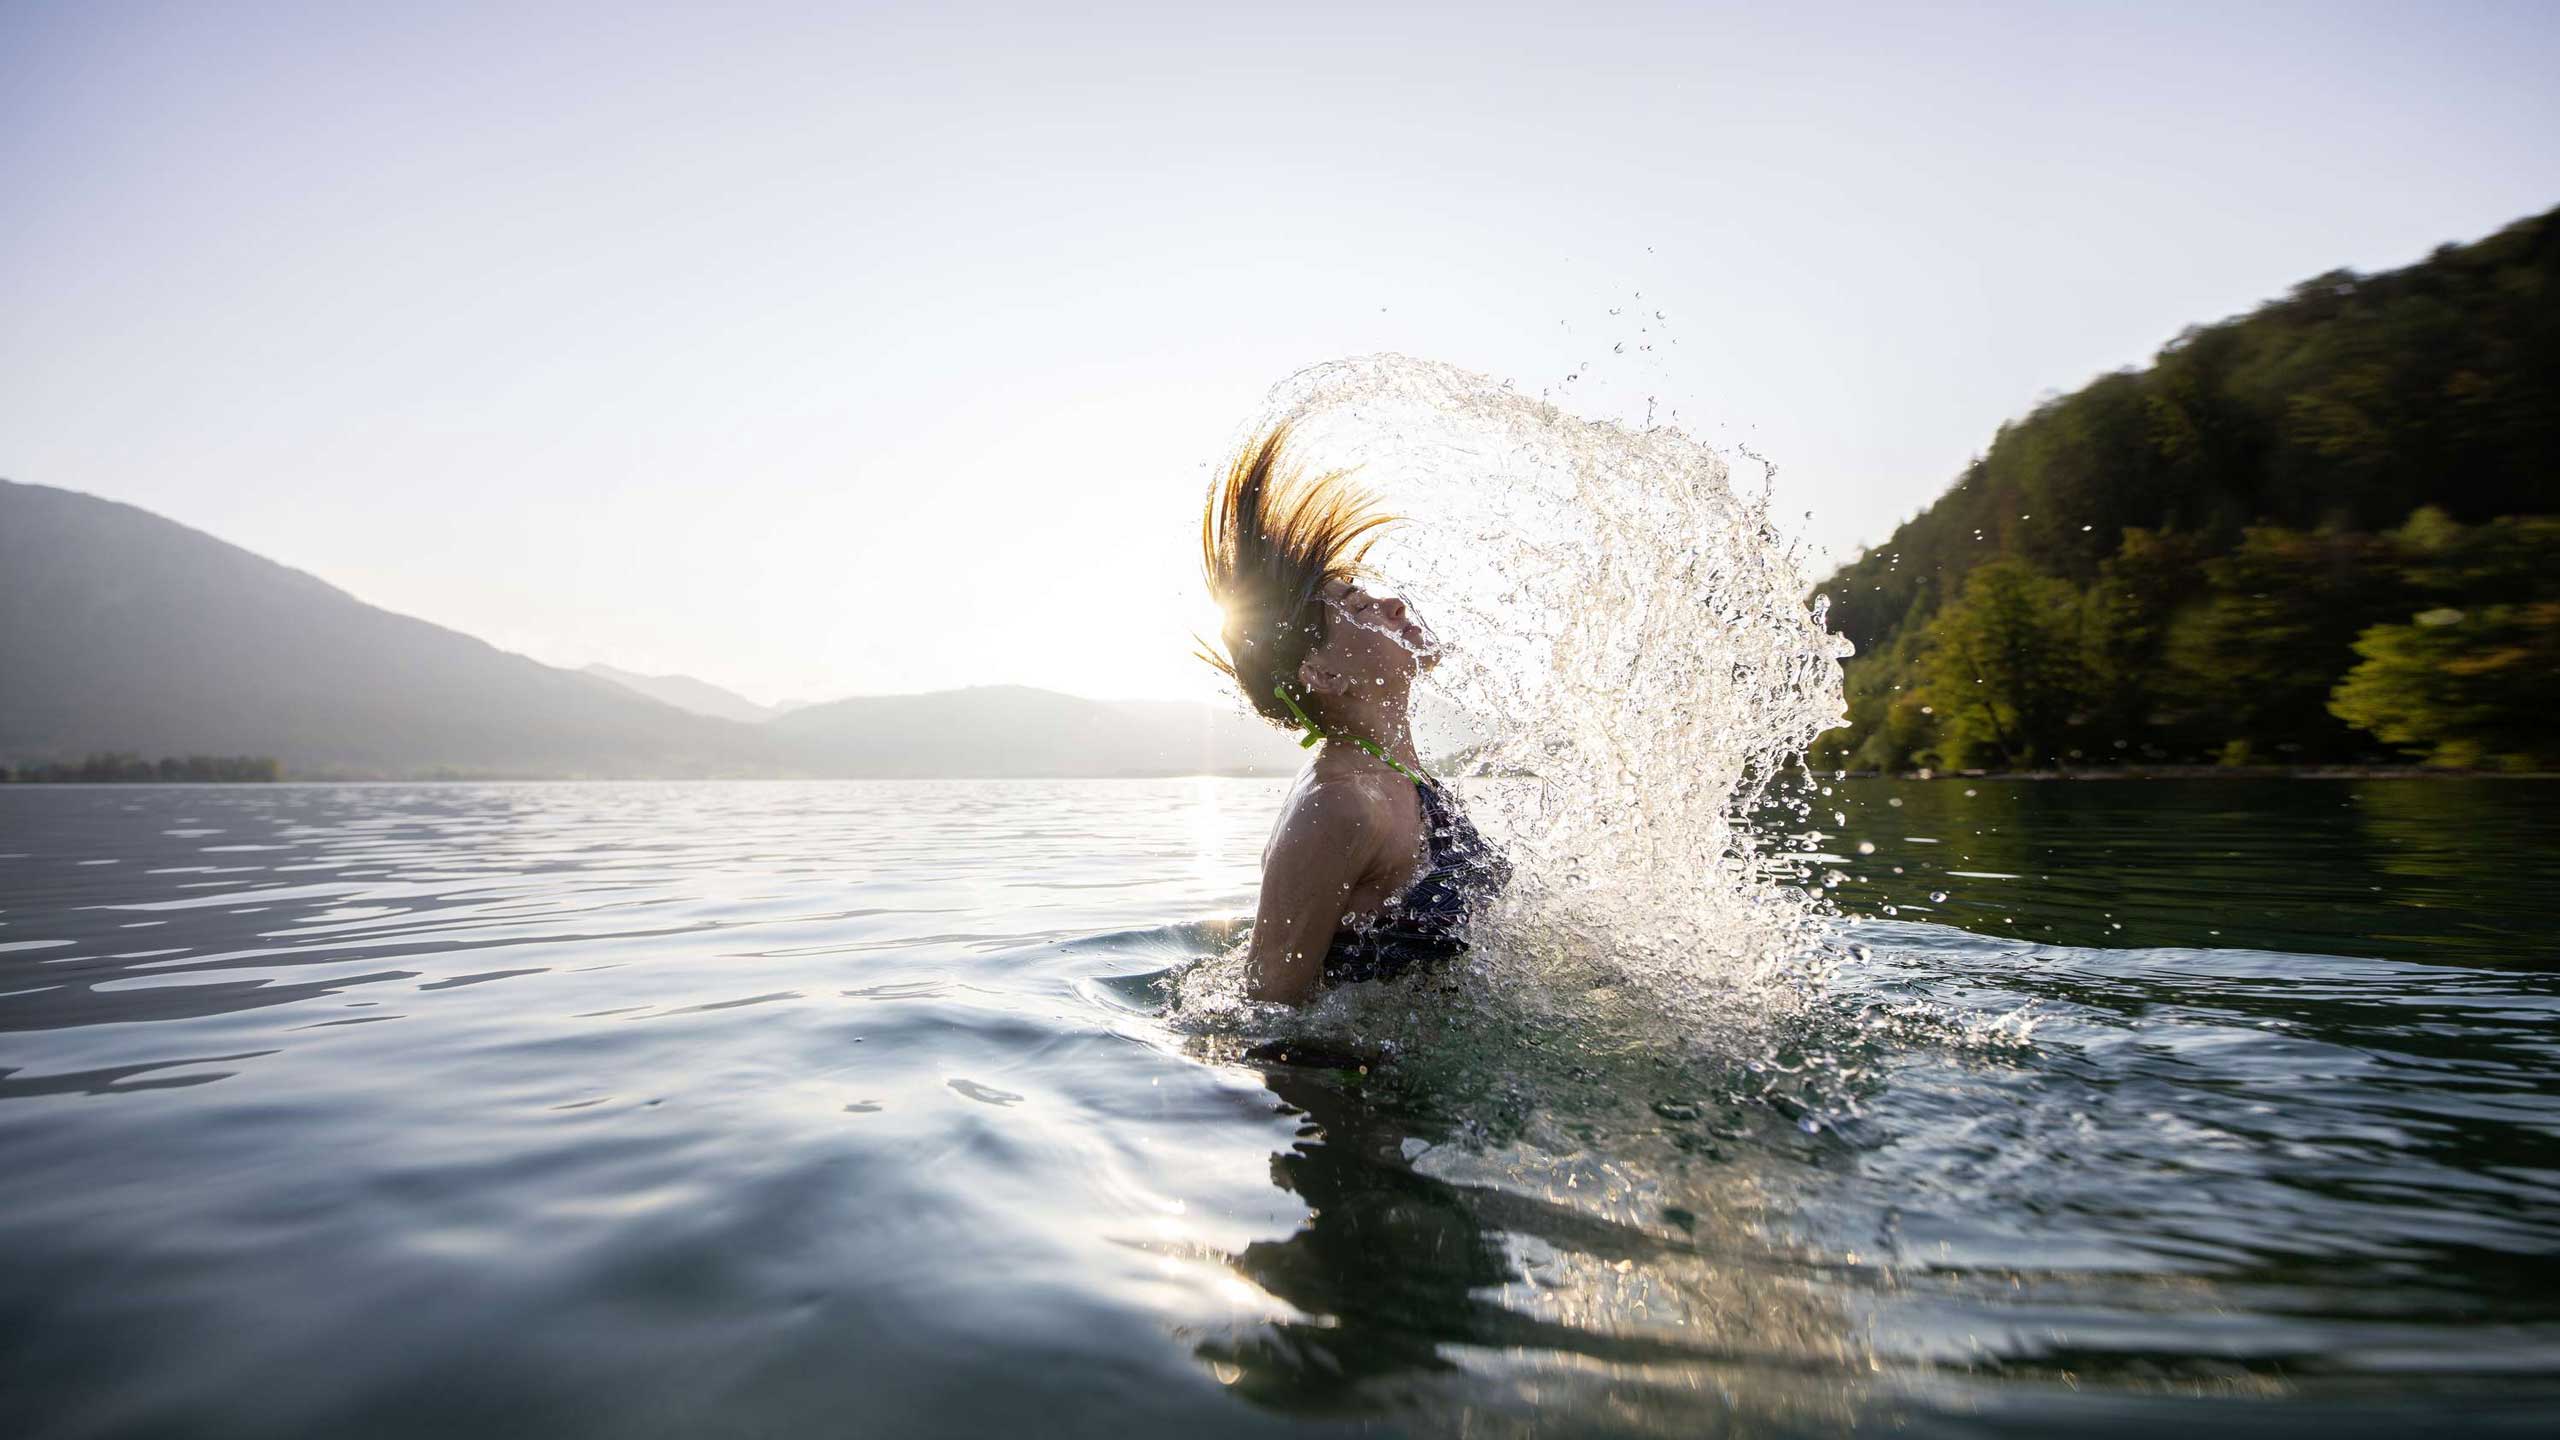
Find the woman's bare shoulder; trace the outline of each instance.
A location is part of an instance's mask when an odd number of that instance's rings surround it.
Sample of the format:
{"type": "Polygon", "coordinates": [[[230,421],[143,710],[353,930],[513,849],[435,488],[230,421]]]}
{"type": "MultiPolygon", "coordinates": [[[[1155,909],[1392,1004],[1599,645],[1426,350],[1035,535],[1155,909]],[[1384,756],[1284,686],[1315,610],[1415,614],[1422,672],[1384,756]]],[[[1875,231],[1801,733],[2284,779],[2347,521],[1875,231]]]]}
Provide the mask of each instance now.
{"type": "Polygon", "coordinates": [[[1294,794],[1291,808],[1326,812],[1393,816],[1397,811],[1398,802],[1411,786],[1393,777],[1359,772],[1331,777],[1310,777],[1294,794]]]}
{"type": "Polygon", "coordinates": [[[1379,783],[1375,777],[1357,774],[1325,778],[1309,777],[1291,795],[1278,826],[1277,839],[1352,841],[1373,837],[1393,830],[1399,815],[1395,787],[1379,783]]]}

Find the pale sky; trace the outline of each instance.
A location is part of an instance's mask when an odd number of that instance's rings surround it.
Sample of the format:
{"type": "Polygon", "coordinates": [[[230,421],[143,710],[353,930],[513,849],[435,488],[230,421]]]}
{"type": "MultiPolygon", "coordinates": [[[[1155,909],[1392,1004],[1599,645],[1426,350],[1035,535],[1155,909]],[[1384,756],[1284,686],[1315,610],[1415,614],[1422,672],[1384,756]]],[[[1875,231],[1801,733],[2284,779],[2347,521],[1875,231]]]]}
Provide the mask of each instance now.
{"type": "Polygon", "coordinates": [[[1654,394],[1689,432],[1774,462],[1779,508],[1810,544],[1843,555],[1939,494],[2005,418],[2330,267],[2387,268],[2560,202],[2560,5],[1264,5],[16,4],[0,24],[0,475],[134,502],[404,611],[555,663],[688,673],[766,701],[1012,681],[1107,697],[1214,695],[1197,661],[1196,511],[1209,464],[1283,376],[1314,362],[1389,349],[1469,367],[1602,411],[1654,394]]]}

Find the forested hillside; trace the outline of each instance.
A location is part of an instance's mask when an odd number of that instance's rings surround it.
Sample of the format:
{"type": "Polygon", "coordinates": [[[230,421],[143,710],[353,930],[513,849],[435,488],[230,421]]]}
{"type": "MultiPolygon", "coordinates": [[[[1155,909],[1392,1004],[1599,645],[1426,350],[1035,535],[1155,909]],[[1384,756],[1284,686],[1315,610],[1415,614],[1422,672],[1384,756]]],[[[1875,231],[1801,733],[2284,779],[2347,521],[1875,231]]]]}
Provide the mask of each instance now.
{"type": "Polygon", "coordinates": [[[2400,760],[2506,769],[2560,768],[2560,322],[2560,210],[2388,274],[2325,273],[2247,316],[2181,334],[2144,370],[2113,373],[2004,427],[1946,495],[1823,585],[1832,620],[1860,649],[1846,669],[1851,723],[1823,739],[1818,760],[1861,769],[2400,760]]]}

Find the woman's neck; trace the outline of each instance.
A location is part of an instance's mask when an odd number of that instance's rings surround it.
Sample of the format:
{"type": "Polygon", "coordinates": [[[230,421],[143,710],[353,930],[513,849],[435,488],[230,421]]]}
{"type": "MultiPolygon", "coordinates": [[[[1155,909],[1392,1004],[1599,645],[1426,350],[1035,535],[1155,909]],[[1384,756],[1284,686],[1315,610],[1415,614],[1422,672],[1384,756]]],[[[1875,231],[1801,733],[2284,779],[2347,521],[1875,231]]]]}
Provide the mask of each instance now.
{"type": "Polygon", "coordinates": [[[1327,743],[1320,755],[1335,759],[1336,768],[1369,768],[1389,761],[1418,778],[1423,768],[1411,738],[1408,708],[1402,696],[1382,696],[1366,703],[1352,703],[1346,698],[1334,698],[1319,716],[1327,743]]]}

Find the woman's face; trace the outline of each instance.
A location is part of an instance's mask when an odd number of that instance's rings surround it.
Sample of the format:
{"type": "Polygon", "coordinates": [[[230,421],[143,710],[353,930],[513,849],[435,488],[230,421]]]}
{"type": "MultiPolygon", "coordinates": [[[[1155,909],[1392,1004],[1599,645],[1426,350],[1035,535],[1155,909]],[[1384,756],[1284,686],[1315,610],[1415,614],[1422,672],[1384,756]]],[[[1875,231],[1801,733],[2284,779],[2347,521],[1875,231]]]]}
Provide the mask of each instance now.
{"type": "Polygon", "coordinates": [[[1327,609],[1324,641],[1308,654],[1306,669],[1324,675],[1340,675],[1353,682],[1368,683],[1391,678],[1404,678],[1435,665],[1440,657],[1438,641],[1401,599],[1355,582],[1331,581],[1319,593],[1319,600],[1327,609]]]}

